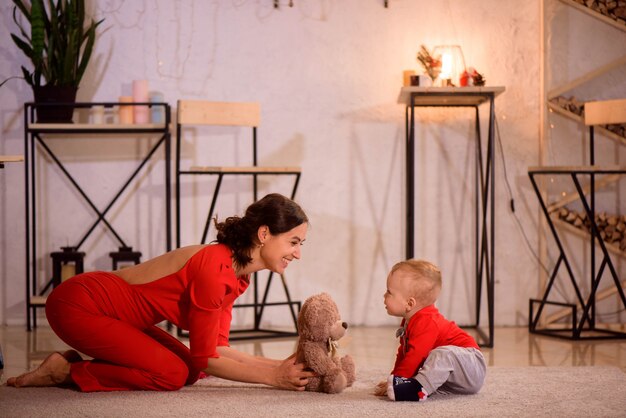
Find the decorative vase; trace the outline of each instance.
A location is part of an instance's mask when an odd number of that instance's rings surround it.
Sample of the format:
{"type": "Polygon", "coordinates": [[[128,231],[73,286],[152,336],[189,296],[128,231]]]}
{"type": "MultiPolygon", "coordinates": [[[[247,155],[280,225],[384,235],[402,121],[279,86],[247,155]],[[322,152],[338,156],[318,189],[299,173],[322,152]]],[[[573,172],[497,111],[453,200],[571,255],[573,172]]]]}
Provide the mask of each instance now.
{"type": "Polygon", "coordinates": [[[52,86],[47,85],[43,86],[34,86],[33,89],[36,107],[38,123],[73,123],[74,104],[76,100],[77,88],[72,86],[52,86]]]}

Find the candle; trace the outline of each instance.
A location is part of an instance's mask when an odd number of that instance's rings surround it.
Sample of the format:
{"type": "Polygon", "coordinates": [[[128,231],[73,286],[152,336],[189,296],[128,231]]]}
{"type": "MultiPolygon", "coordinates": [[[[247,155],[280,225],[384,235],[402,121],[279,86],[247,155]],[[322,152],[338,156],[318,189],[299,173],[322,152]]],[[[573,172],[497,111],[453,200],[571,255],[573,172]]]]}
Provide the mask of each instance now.
{"type": "MultiPolygon", "coordinates": [[[[133,124],[133,111],[132,106],[124,105],[119,105],[119,124],[133,124]]],[[[131,96],[122,96],[118,98],[120,103],[132,103],[133,99],[131,96]]]]}
{"type": "MultiPolygon", "coordinates": [[[[148,84],[147,80],[134,80],[132,84],[133,98],[134,103],[143,102],[149,102],[148,91],[148,84]]],[[[140,124],[144,124],[149,122],[149,111],[147,106],[133,106],[134,122],[140,124]]]]}
{"type": "Polygon", "coordinates": [[[63,282],[72,277],[76,275],[76,268],[75,264],[71,264],[67,263],[69,264],[62,264],[61,267],[61,282],[63,282]]]}
{"type": "Polygon", "coordinates": [[[403,86],[412,86],[411,79],[415,74],[415,71],[413,70],[407,70],[403,71],[403,86]]]}
{"type": "Polygon", "coordinates": [[[416,77],[418,78],[416,86],[417,85],[418,85],[422,87],[430,87],[433,85],[433,81],[432,80],[429,76],[425,75],[420,75],[416,77]]]}
{"type": "MultiPolygon", "coordinates": [[[[161,105],[157,106],[151,106],[151,123],[158,124],[162,124],[165,122],[164,117],[164,107],[161,105]]],[[[158,92],[152,92],[150,95],[150,103],[163,103],[164,99],[163,93],[158,92]]]]}
{"type": "Polygon", "coordinates": [[[91,108],[91,122],[94,124],[103,124],[104,122],[104,117],[105,111],[104,106],[100,105],[96,105],[91,108]]]}

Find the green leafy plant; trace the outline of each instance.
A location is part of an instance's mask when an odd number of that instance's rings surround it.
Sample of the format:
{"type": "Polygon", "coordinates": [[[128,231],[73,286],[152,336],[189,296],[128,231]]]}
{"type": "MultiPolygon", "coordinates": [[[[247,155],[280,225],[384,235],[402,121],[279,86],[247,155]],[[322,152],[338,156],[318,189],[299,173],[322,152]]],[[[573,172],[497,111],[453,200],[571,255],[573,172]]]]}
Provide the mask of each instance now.
{"type": "MultiPolygon", "coordinates": [[[[51,86],[78,87],[91,57],[96,37],[96,28],[101,24],[103,20],[96,22],[92,19],[86,24],[85,7],[85,0],[32,0],[29,5],[26,0],[14,0],[13,19],[19,30],[19,34],[12,33],[11,37],[16,45],[30,60],[33,67],[32,71],[22,66],[22,74],[27,83],[33,87],[40,87],[44,78],[45,84],[51,86]],[[23,21],[29,22],[30,30],[24,27],[23,21]]],[[[3,82],[0,86],[10,79],[20,77],[11,77],[3,82]]]]}

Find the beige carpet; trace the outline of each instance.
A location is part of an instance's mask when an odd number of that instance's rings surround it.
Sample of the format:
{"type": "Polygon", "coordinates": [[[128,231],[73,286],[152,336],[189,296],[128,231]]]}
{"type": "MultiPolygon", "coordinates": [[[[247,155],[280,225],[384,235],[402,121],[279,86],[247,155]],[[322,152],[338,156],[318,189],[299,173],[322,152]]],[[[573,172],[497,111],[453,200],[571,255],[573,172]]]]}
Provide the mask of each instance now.
{"type": "Polygon", "coordinates": [[[438,417],[596,417],[626,417],[626,374],[614,367],[489,367],[486,384],[480,394],[467,396],[443,395],[432,397],[423,403],[395,403],[370,395],[374,384],[384,377],[384,370],[358,370],[358,380],[353,387],[338,395],[279,391],[268,387],[234,383],[210,377],[177,392],[158,393],[148,392],[80,393],[72,390],[55,388],[33,388],[17,389],[4,386],[0,387],[0,417],[200,417],[284,417],[288,416],[309,417],[385,417],[419,416],[438,417]]]}

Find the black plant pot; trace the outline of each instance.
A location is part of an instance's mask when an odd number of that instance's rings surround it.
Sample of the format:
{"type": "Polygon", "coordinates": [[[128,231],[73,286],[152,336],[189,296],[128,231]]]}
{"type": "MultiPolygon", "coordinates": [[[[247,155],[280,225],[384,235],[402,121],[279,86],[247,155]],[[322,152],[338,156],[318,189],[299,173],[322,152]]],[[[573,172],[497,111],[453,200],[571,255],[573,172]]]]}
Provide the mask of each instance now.
{"type": "Polygon", "coordinates": [[[33,89],[37,112],[37,123],[73,123],[74,104],[76,100],[77,88],[70,86],[34,86],[33,89]]]}

